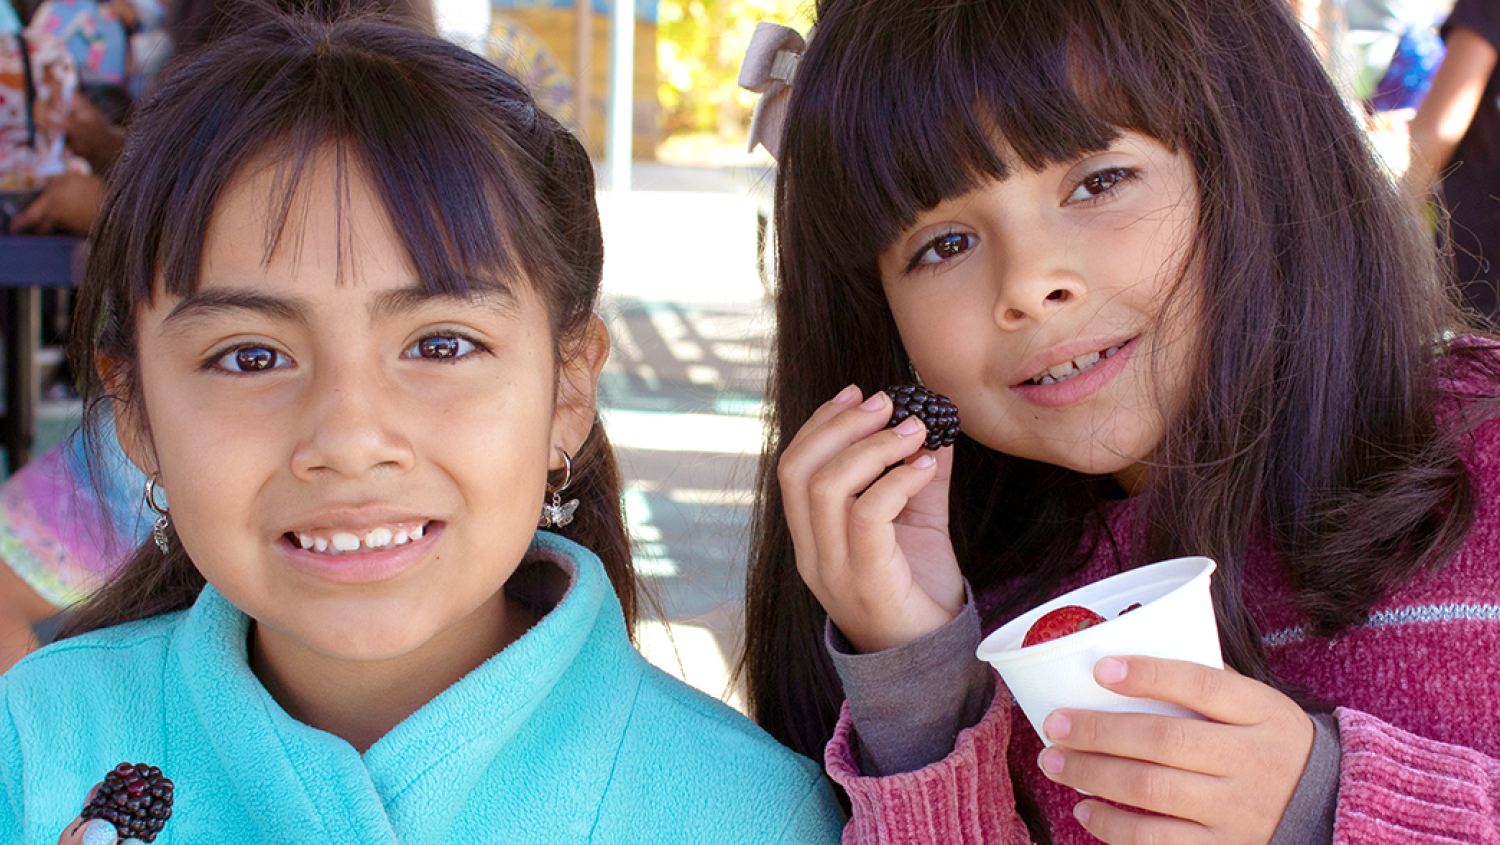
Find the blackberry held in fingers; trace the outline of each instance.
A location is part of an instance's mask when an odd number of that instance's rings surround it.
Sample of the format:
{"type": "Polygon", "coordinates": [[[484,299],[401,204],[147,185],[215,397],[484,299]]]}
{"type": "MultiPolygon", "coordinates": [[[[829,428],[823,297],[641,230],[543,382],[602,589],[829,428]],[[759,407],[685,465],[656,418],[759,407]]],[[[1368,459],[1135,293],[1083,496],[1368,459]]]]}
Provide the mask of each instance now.
{"type": "Polygon", "coordinates": [[[171,816],[174,787],[173,782],[164,776],[158,767],[145,764],[122,763],[107,774],[81,813],[83,819],[102,819],[114,825],[121,841],[132,837],[148,844],[153,841],[171,816]]]}
{"type": "Polygon", "coordinates": [[[959,418],[957,409],[951,400],[919,385],[902,385],[888,388],[884,391],[892,400],[894,408],[887,428],[894,427],[909,416],[915,416],[923,422],[926,428],[925,449],[936,451],[942,447],[953,445],[959,432],[959,418]]]}

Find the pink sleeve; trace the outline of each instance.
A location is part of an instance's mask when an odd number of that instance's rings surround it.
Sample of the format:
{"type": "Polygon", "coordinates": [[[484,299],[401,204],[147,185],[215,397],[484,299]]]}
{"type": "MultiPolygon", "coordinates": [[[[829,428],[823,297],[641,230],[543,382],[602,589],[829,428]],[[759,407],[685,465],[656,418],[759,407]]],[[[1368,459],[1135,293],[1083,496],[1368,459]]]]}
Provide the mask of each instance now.
{"type": "Polygon", "coordinates": [[[1500,761],[1472,749],[1421,738],[1361,712],[1339,708],[1341,767],[1334,845],[1409,845],[1413,843],[1500,843],[1500,761]]]}
{"type": "Polygon", "coordinates": [[[831,777],[846,789],[852,801],[852,817],[843,834],[844,845],[927,845],[938,842],[959,845],[1027,845],[1032,841],[1016,811],[1007,757],[1011,726],[1010,697],[1002,685],[980,723],[959,733],[954,751],[945,758],[916,771],[881,777],[861,776],[852,742],[852,723],[847,703],[825,752],[825,764],[831,777]]]}

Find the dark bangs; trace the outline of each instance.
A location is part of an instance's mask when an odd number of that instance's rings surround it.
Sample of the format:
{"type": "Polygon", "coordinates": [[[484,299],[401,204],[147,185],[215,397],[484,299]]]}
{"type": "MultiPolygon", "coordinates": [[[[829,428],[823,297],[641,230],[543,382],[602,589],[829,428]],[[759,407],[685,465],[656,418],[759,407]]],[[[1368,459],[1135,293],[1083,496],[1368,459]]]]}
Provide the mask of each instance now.
{"type": "MultiPolygon", "coordinates": [[[[247,31],[174,67],[138,117],[98,228],[86,275],[84,307],[105,319],[96,354],[132,359],[134,308],[151,300],[154,280],[160,277],[168,294],[185,297],[197,288],[205,234],[212,214],[225,189],[252,164],[276,169],[271,230],[266,233],[266,257],[276,249],[302,177],[320,153],[331,150],[343,186],[357,167],[372,183],[421,281],[430,292],[466,294],[474,284],[504,288],[514,279],[551,287],[570,271],[548,231],[559,201],[546,196],[550,164],[523,150],[548,149],[529,136],[550,131],[521,85],[469,51],[395,27],[355,19],[323,23],[282,19],[247,31]]],[[[570,324],[568,315],[552,314],[554,326],[570,324]]]]}
{"type": "Polygon", "coordinates": [[[1007,175],[1014,164],[1036,169],[1106,148],[1124,128],[1152,136],[1176,151],[1183,146],[1189,83],[1176,75],[1175,63],[1153,61],[1151,57],[1198,49],[1180,5],[1150,0],[1019,0],[1015,2],[923,2],[919,0],[825,1],[798,75],[826,82],[816,85],[794,86],[787,122],[798,130],[788,134],[782,165],[796,223],[815,228],[821,259],[843,269],[869,264],[921,211],[1007,175]]]}

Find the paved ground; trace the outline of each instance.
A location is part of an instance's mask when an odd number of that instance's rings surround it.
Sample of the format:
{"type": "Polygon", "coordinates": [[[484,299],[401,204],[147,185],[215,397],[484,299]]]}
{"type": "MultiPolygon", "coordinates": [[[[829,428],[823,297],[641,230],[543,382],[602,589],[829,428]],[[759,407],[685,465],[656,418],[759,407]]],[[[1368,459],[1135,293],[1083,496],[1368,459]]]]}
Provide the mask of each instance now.
{"type": "Polygon", "coordinates": [[[738,706],[737,692],[729,687],[728,667],[738,649],[748,520],[756,461],[762,442],[760,414],[771,320],[761,274],[758,214],[765,214],[763,173],[750,170],[690,170],[648,166],[637,170],[637,191],[625,197],[600,196],[606,238],[605,313],[614,346],[599,392],[606,426],[617,449],[627,484],[626,509],[636,547],[638,569],[662,605],[667,625],[650,624],[642,632],[642,649],[657,665],[738,706]]]}

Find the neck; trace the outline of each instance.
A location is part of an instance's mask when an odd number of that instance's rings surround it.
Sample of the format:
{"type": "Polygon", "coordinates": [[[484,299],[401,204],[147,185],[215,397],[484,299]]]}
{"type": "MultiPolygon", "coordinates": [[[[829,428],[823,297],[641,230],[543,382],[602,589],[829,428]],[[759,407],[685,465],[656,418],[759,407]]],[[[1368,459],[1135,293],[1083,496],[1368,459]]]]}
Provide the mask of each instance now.
{"type": "Polygon", "coordinates": [[[1113,477],[1125,492],[1127,496],[1135,496],[1142,492],[1149,481],[1150,467],[1144,463],[1137,463],[1113,473],[1113,477]]]}
{"type": "Polygon", "coordinates": [[[406,718],[524,634],[537,619],[530,609],[507,598],[502,590],[497,599],[412,652],[381,660],[349,661],[312,652],[281,633],[252,622],[250,634],[250,667],[280,706],[293,718],[346,740],[361,754],[406,718]]]}

